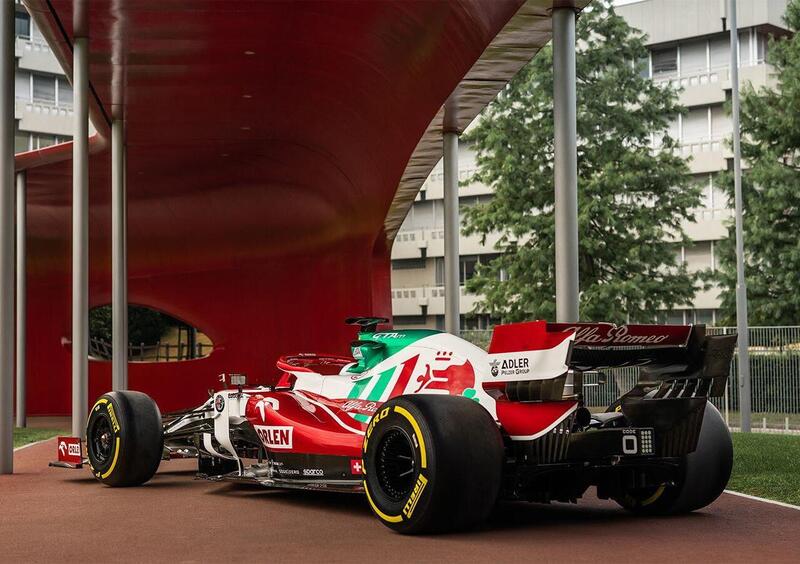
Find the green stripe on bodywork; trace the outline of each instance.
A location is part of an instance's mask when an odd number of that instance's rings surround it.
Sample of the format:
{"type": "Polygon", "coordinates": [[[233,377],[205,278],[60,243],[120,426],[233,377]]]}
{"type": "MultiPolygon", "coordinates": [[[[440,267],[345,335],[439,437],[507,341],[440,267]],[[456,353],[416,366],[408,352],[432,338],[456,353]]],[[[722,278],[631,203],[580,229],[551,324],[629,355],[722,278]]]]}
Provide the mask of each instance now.
{"type": "Polygon", "coordinates": [[[363,423],[368,423],[370,419],[370,416],[363,414],[351,414],[352,417],[356,420],[363,423]]]}
{"type": "Polygon", "coordinates": [[[371,378],[363,378],[355,383],[348,394],[347,399],[357,399],[363,391],[367,385],[371,378]]]}
{"type": "Polygon", "coordinates": [[[391,380],[393,375],[396,370],[395,366],[381,373],[375,385],[370,392],[367,398],[368,401],[379,401],[391,380]]]}

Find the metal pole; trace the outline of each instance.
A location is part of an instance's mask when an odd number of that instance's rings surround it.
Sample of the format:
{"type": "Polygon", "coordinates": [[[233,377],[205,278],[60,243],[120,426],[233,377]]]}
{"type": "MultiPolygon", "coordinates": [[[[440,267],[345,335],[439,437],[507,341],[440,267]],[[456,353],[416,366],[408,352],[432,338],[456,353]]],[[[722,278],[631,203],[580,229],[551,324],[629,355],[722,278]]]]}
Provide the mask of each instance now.
{"type": "Polygon", "coordinates": [[[14,142],[14,96],[15,38],[14,34],[15,4],[9,0],[5,0],[0,7],[0,109],[2,116],[0,123],[0,475],[13,473],[13,428],[14,424],[13,407],[14,361],[14,215],[15,181],[14,142]]]}
{"type": "Polygon", "coordinates": [[[112,125],[112,322],[112,390],[124,390],[128,388],[127,359],[128,330],[127,297],[127,212],[126,205],[124,124],[122,120],[113,120],[112,125]]]}
{"type": "Polygon", "coordinates": [[[553,41],[554,106],[554,175],[555,197],[555,272],[556,294],[556,321],[561,322],[578,322],[579,310],[578,242],[577,157],[576,104],[575,27],[575,11],[571,8],[555,8],[552,13],[553,41]]]}
{"type": "Polygon", "coordinates": [[[458,133],[453,131],[444,131],[443,136],[443,173],[444,242],[445,290],[445,331],[458,336],[460,332],[460,307],[459,244],[460,219],[459,212],[458,181],[458,133]]]}
{"type": "Polygon", "coordinates": [[[83,437],[87,413],[88,391],[88,186],[88,39],[84,37],[76,37],[74,41],[73,83],[74,97],[73,180],[72,249],[72,436],[83,437]]]}
{"type": "Polygon", "coordinates": [[[26,268],[26,235],[27,231],[26,210],[26,171],[19,171],[16,177],[16,426],[22,428],[27,427],[26,412],[26,290],[26,281],[27,277],[26,268]]]}
{"type": "Polygon", "coordinates": [[[738,40],[736,0],[729,0],[730,44],[731,65],[730,72],[732,96],[732,112],[735,203],[735,228],[737,271],[736,302],[738,344],[739,396],[742,433],[751,431],[751,384],[749,358],[749,341],[747,303],[747,291],[746,287],[743,234],[743,208],[741,178],[740,126],[739,119],[740,109],[738,75],[738,40]]]}

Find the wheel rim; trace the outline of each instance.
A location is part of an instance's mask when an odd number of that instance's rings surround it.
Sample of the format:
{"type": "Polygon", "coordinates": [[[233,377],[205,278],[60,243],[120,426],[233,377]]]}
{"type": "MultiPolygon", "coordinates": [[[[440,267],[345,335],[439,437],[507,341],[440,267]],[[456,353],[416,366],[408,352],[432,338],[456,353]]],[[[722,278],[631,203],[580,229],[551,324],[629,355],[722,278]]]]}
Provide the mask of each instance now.
{"type": "Polygon", "coordinates": [[[394,501],[401,501],[411,492],[414,483],[416,467],[413,446],[410,438],[406,432],[399,428],[392,428],[385,433],[378,444],[376,460],[376,473],[379,485],[385,495],[394,501]]]}
{"type": "Polygon", "coordinates": [[[109,419],[104,416],[100,416],[94,422],[88,436],[88,442],[91,453],[99,465],[105,464],[110,458],[113,451],[114,441],[114,436],[109,419]]]}

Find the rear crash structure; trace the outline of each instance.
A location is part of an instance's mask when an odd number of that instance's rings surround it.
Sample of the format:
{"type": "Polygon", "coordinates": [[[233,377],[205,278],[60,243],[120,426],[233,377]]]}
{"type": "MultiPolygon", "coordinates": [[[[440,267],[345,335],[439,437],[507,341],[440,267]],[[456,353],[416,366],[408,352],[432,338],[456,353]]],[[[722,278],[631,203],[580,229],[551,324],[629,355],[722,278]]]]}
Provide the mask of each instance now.
{"type": "Polygon", "coordinates": [[[152,399],[138,392],[112,392],[102,396],[91,410],[87,430],[87,460],[96,479],[110,486],[134,486],[150,480],[162,459],[197,457],[199,476],[212,480],[250,481],[269,487],[331,490],[366,494],[376,518],[401,534],[463,529],[484,521],[498,499],[575,502],[593,485],[601,498],[611,498],[630,511],[647,515],[690,512],[712,503],[723,491],[731,472],[732,449],[729,431],[708,398],[724,392],[736,335],[708,336],[703,326],[518,323],[496,327],[488,352],[452,335],[430,330],[376,331],[381,318],[354,318],[347,321],[361,327],[348,356],[297,354],[280,358],[274,387],[248,387],[241,375],[230,376],[231,387],[212,393],[203,406],[162,416],[152,399]],[[601,413],[591,413],[583,404],[583,374],[623,366],[639,366],[639,382],[601,413]]]}

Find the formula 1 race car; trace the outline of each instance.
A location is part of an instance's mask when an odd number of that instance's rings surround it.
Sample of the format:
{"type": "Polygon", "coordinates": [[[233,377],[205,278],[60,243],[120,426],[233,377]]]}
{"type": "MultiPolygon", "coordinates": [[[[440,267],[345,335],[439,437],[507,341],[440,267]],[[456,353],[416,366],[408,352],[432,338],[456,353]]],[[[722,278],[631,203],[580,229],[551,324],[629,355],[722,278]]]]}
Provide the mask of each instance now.
{"type": "Polygon", "coordinates": [[[703,326],[615,325],[599,323],[550,324],[540,321],[496,326],[488,352],[451,334],[430,330],[376,330],[382,318],[352,318],[347,322],[361,326],[350,357],[300,353],[278,359],[279,380],[271,387],[248,387],[242,375],[228,375],[228,389],[214,392],[204,404],[192,410],[163,415],[147,395],[130,391],[106,393],[91,409],[86,432],[87,458],[95,478],[108,486],[134,486],[147,482],[166,458],[198,457],[198,475],[207,479],[252,482],[265,486],[364,493],[377,519],[397,532],[414,533],[463,529],[485,520],[498,499],[575,502],[593,485],[600,498],[613,499],[626,509],[639,514],[669,514],[693,511],[714,502],[726,486],[732,467],[732,445],[727,427],[708,398],[724,392],[736,336],[707,336],[703,326]],[[640,366],[638,383],[600,414],[583,407],[583,379],[588,372],[623,366],[640,366]]]}

